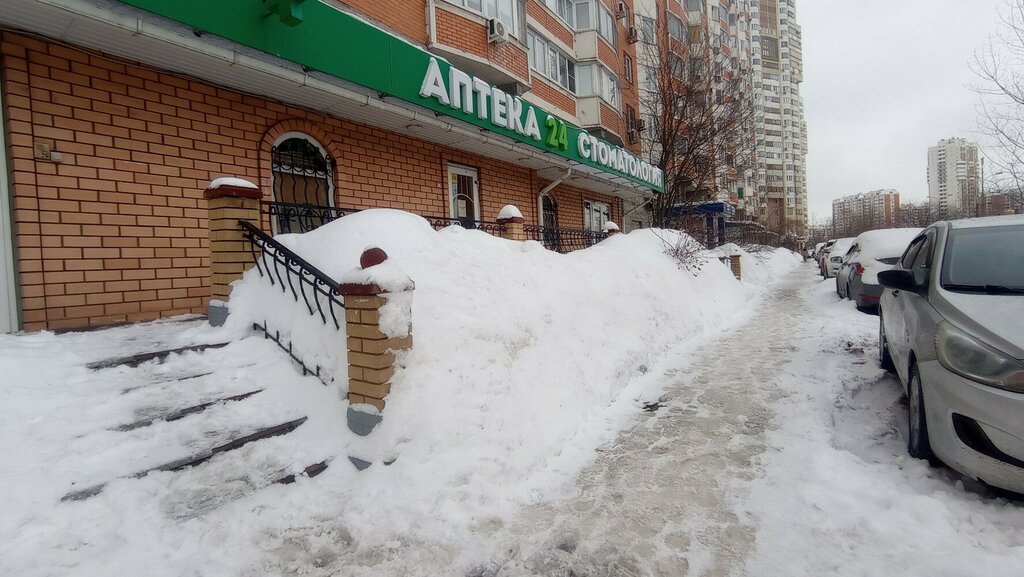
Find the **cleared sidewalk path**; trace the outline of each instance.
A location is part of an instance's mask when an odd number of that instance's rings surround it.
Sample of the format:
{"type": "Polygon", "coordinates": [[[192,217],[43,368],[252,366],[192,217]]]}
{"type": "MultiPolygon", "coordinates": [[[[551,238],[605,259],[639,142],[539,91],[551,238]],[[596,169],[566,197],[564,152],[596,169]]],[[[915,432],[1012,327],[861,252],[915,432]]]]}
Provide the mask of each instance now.
{"type": "Polygon", "coordinates": [[[734,480],[751,480],[761,474],[754,459],[765,450],[765,429],[772,426],[772,402],[783,396],[772,379],[797,349],[793,339],[807,328],[806,316],[810,314],[797,290],[808,283],[805,274],[797,271],[764,297],[755,316],[743,326],[704,346],[684,365],[666,372],[672,383],[663,395],[663,406],[602,450],[598,460],[578,478],[578,497],[528,510],[501,540],[508,555],[481,570],[481,574],[516,575],[736,575],[742,573],[745,556],[753,547],[755,528],[734,513],[730,500],[734,480]]]}

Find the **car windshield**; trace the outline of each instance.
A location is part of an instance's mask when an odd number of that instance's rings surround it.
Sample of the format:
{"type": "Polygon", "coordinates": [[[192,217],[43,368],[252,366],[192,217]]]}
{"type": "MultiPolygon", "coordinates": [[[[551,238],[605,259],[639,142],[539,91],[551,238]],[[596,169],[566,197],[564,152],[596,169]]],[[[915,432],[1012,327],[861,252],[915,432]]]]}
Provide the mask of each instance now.
{"type": "Polygon", "coordinates": [[[942,265],[941,280],[942,287],[947,290],[1004,294],[1024,294],[1024,225],[955,229],[950,232],[942,265]]]}

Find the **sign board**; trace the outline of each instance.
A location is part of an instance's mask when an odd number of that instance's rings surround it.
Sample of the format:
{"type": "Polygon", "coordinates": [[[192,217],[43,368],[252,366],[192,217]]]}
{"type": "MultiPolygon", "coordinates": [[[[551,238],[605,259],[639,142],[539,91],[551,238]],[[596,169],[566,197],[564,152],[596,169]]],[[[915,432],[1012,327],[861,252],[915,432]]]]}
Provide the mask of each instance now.
{"type": "Polygon", "coordinates": [[[665,189],[662,171],[620,147],[596,137],[558,117],[465,73],[423,49],[322,1],[279,0],[269,12],[267,3],[261,0],[120,0],[125,3],[184,24],[196,30],[212,34],[423,107],[449,117],[455,118],[578,163],[590,166],[660,192],[665,189]]]}

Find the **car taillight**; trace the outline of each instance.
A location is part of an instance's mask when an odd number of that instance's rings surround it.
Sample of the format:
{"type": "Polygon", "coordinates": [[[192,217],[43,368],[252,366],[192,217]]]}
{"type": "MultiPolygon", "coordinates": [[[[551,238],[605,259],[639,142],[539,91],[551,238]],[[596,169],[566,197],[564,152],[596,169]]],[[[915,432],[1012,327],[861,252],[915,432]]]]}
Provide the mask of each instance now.
{"type": "Polygon", "coordinates": [[[865,271],[864,267],[859,263],[855,263],[855,270],[856,274],[861,275],[863,275],[865,271]]]}

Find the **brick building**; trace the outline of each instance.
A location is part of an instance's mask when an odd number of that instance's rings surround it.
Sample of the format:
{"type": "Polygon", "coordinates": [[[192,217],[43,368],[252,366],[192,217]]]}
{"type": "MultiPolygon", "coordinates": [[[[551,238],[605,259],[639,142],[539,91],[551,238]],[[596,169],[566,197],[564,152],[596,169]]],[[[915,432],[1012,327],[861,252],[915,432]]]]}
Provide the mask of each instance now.
{"type": "Polygon", "coordinates": [[[641,161],[633,127],[636,105],[631,1],[579,0],[344,0],[340,3],[228,0],[214,6],[197,0],[10,0],[0,4],[0,107],[4,115],[0,191],[0,330],[58,329],[205,312],[210,296],[206,185],[215,178],[235,175],[259,185],[268,211],[263,218],[266,231],[290,226],[289,206],[309,204],[327,209],[389,207],[468,223],[493,220],[503,204],[517,204],[529,225],[598,230],[608,220],[621,219],[623,200],[649,196],[663,187],[661,171],[641,161]]]}
{"type": "Polygon", "coordinates": [[[885,189],[851,195],[833,200],[832,205],[832,236],[837,237],[852,237],[869,230],[899,227],[901,222],[901,212],[900,197],[897,191],[889,189],[885,189]]]}

